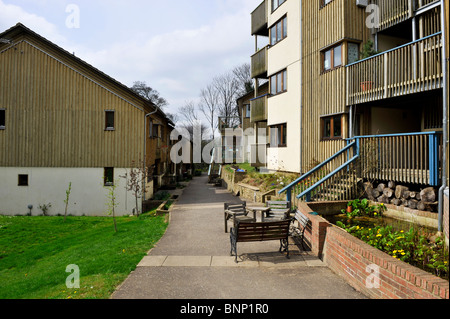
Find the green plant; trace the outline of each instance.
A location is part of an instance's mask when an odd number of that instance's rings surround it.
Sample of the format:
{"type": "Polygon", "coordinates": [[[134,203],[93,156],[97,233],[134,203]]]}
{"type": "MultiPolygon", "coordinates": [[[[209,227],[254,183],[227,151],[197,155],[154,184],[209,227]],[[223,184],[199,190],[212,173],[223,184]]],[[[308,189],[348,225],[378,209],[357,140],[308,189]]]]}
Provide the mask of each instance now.
{"type": "Polygon", "coordinates": [[[42,212],[44,216],[47,216],[48,212],[48,211],[51,207],[52,206],[50,202],[49,204],[45,204],[39,205],[39,208],[42,212]]]}
{"type": "Polygon", "coordinates": [[[116,195],[116,191],[118,180],[111,184],[113,185],[105,186],[107,190],[107,204],[106,202],[107,208],[107,215],[109,215],[113,217],[114,225],[115,232],[117,233],[117,222],[115,216],[115,210],[118,206],[119,204],[117,201],[116,195]]]}
{"type": "Polygon", "coordinates": [[[360,217],[360,216],[369,217],[382,217],[383,213],[385,212],[387,208],[383,203],[375,205],[370,205],[370,202],[366,199],[356,199],[349,202],[347,206],[352,208],[352,210],[347,212],[344,208],[341,212],[349,218],[360,217]]]}
{"type": "Polygon", "coordinates": [[[363,46],[361,53],[360,51],[361,57],[361,59],[365,59],[371,56],[375,55],[379,53],[375,50],[374,49],[374,44],[372,40],[368,40],[363,46]]]}
{"type": "Polygon", "coordinates": [[[169,192],[165,191],[161,192],[159,192],[155,194],[154,195],[152,199],[155,200],[162,200],[164,201],[170,199],[171,196],[169,192]]]}
{"type": "Polygon", "coordinates": [[[68,190],[66,190],[66,199],[64,200],[65,206],[64,223],[66,220],[68,207],[70,194],[71,192],[71,188],[72,184],[70,181],[68,190]]]}

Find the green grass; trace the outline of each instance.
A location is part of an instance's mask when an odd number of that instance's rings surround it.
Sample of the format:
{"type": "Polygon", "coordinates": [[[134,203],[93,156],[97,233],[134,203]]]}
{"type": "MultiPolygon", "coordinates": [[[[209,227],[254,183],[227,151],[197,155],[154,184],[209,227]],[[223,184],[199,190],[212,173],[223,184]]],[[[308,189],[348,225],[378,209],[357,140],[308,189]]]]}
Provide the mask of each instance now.
{"type": "Polygon", "coordinates": [[[117,218],[118,233],[114,232],[113,220],[109,217],[68,217],[65,223],[63,217],[16,217],[0,216],[0,299],[26,299],[109,298],[119,284],[125,279],[165,232],[167,225],[164,216],[156,216],[149,213],[136,217],[123,217],[117,218]],[[70,289],[66,288],[66,278],[71,274],[66,272],[66,266],[76,264],[80,270],[80,289],[70,289]]]}

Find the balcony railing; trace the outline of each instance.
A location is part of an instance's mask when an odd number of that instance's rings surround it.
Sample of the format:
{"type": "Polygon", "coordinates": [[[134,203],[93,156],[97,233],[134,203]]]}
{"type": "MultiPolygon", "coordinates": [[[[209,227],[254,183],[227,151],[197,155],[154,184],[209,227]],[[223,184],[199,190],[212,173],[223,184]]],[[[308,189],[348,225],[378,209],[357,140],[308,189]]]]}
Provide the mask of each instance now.
{"type": "Polygon", "coordinates": [[[252,35],[262,35],[267,36],[268,34],[267,23],[268,25],[267,1],[268,0],[265,0],[252,12],[251,17],[251,29],[252,35]]]}
{"type": "Polygon", "coordinates": [[[437,0],[372,0],[371,3],[377,5],[379,9],[379,26],[378,30],[380,31],[405,21],[413,16],[414,12],[415,11],[433,3],[438,2],[437,0]]]}
{"type": "Polygon", "coordinates": [[[257,122],[266,121],[268,117],[268,94],[261,96],[251,100],[250,102],[251,104],[251,122],[253,123],[257,122]]]}
{"type": "Polygon", "coordinates": [[[268,46],[267,46],[255,53],[251,58],[251,77],[254,78],[267,78],[268,64],[268,46]]]}
{"type": "Polygon", "coordinates": [[[442,49],[441,32],[429,36],[352,64],[347,65],[347,77],[348,81],[347,90],[347,105],[352,105],[420,92],[441,88],[443,84],[442,55],[442,49]]]}

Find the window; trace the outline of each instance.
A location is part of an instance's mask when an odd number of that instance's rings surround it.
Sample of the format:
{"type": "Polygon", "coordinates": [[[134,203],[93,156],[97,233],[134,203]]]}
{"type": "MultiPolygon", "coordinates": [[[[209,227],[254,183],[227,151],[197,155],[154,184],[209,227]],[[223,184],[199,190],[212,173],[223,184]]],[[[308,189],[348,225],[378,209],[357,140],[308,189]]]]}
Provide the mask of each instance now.
{"type": "Polygon", "coordinates": [[[270,129],[270,146],[273,147],[286,147],[287,145],[287,124],[279,124],[281,125],[271,126],[270,129]]]}
{"type": "Polygon", "coordinates": [[[245,112],[245,116],[246,118],[250,118],[251,116],[251,109],[250,104],[246,104],[248,105],[244,105],[245,112]]]}
{"type": "Polygon", "coordinates": [[[114,130],[115,128],[115,111],[111,110],[107,110],[106,112],[105,110],[105,130],[114,130]]]}
{"type": "Polygon", "coordinates": [[[272,26],[270,30],[271,38],[270,45],[274,45],[280,41],[287,37],[287,17],[284,17],[273,26],[272,26]]]}
{"type": "Polygon", "coordinates": [[[113,186],[114,184],[114,168],[106,167],[108,168],[104,168],[104,186],[113,186]]]}
{"type": "Polygon", "coordinates": [[[270,83],[271,93],[272,95],[276,95],[287,91],[287,72],[288,71],[284,70],[270,77],[270,83]]]}
{"type": "Polygon", "coordinates": [[[340,66],[342,66],[342,44],[339,45],[334,47],[330,49],[328,49],[322,53],[323,65],[323,72],[328,71],[336,68],[340,66]]]}
{"type": "Polygon", "coordinates": [[[350,64],[358,61],[359,59],[359,44],[349,42],[348,45],[348,64],[350,64]]]}
{"type": "Polygon", "coordinates": [[[0,130],[4,130],[6,125],[6,110],[4,109],[0,109],[0,130]]]}
{"type": "Polygon", "coordinates": [[[322,118],[322,138],[323,140],[332,139],[338,139],[342,138],[342,116],[333,116],[331,117],[326,117],[322,118]]]}
{"type": "Polygon", "coordinates": [[[28,177],[28,175],[27,175],[22,174],[18,175],[18,186],[29,186],[28,177]]]}
{"type": "Polygon", "coordinates": [[[286,0],[272,0],[272,11],[276,10],[279,6],[283,4],[286,0]]]}

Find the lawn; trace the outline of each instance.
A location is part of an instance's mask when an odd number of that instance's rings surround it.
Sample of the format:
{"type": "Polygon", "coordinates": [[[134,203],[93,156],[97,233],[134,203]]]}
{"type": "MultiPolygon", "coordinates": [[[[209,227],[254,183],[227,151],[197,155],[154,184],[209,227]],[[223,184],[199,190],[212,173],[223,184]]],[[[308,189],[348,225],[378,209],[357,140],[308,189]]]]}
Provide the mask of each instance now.
{"type": "Polygon", "coordinates": [[[0,299],[56,299],[109,298],[119,284],[123,282],[140,261],[163,235],[167,227],[165,217],[149,213],[136,217],[117,217],[118,232],[115,234],[112,217],[68,217],[65,223],[63,217],[16,217],[0,216],[0,299]],[[66,288],[66,278],[72,274],[66,272],[67,265],[78,265],[80,272],[80,289],[70,289],[66,288]]]}

